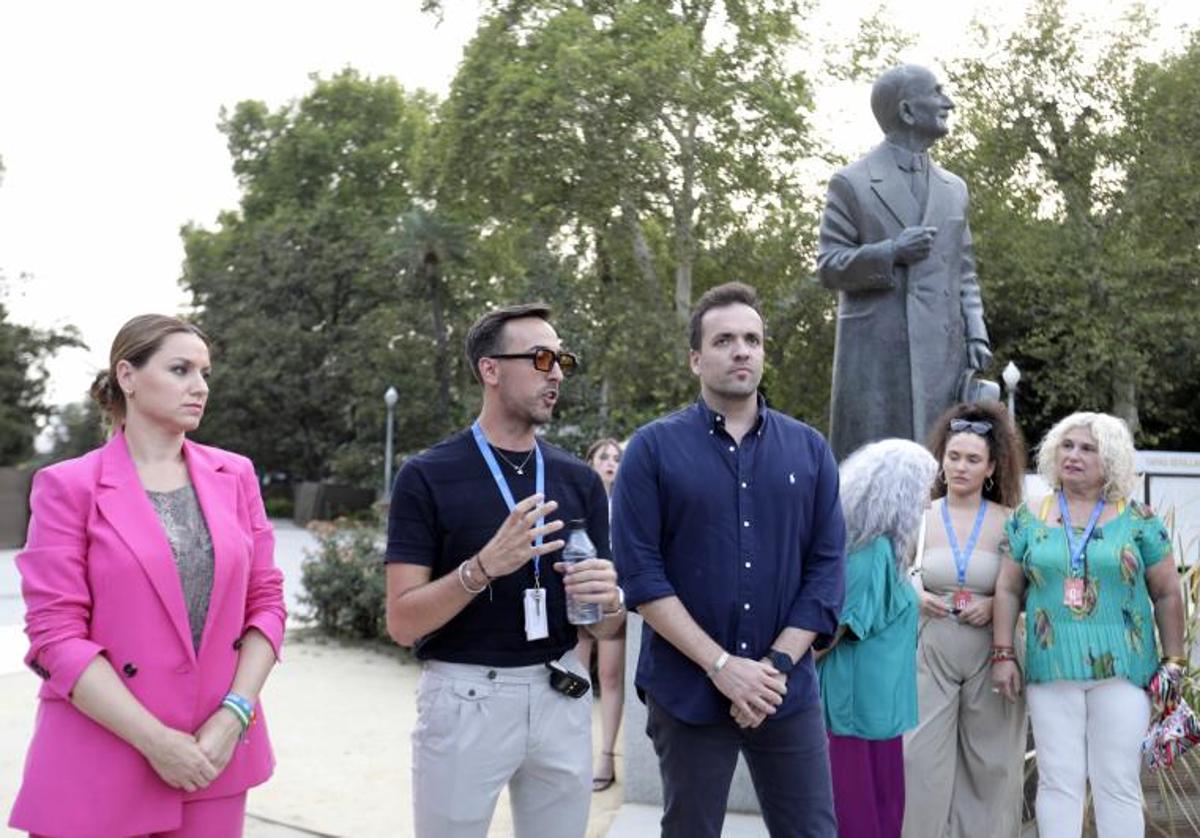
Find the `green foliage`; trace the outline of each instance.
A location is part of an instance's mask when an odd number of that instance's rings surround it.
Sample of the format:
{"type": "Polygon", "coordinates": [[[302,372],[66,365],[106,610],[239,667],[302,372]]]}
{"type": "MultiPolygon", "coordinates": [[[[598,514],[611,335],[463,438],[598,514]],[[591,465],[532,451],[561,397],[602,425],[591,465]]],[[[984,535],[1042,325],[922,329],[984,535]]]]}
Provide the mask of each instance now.
{"type": "Polygon", "coordinates": [[[319,551],[305,560],[302,566],[302,582],[306,593],[300,597],[301,603],[311,608],[311,615],[321,632],[334,636],[356,639],[388,641],[386,626],[385,569],[380,557],[382,550],[382,532],[375,526],[350,525],[342,523],[319,534],[319,551]]]}
{"type": "Polygon", "coordinates": [[[1039,0],[1030,6],[1024,25],[1001,42],[981,26],[976,52],[952,65],[949,76],[960,103],[960,123],[947,142],[949,166],[972,186],[972,223],[998,367],[1013,359],[1025,374],[1019,416],[1028,435],[1036,440],[1054,419],[1078,409],[1104,410],[1124,417],[1137,432],[1140,445],[1196,444],[1195,423],[1186,421],[1181,408],[1164,409],[1180,392],[1179,366],[1195,371],[1197,322],[1194,316],[1196,229],[1160,227],[1157,206],[1178,202],[1179,181],[1159,181],[1151,174],[1166,159],[1192,155],[1193,135],[1177,131],[1185,104],[1147,95],[1153,85],[1195,70],[1172,59],[1156,70],[1138,59],[1153,27],[1139,9],[1109,32],[1068,17],[1061,2],[1039,0]],[[1151,140],[1144,129],[1150,124],[1162,128],[1151,140]]]}
{"type": "MultiPolygon", "coordinates": [[[[787,311],[792,321],[819,324],[831,339],[828,296],[797,293],[793,280],[806,275],[813,258],[812,235],[817,216],[792,179],[793,166],[813,153],[808,118],[812,108],[809,81],[787,69],[787,50],[799,44],[800,4],[774,1],[679,3],[619,0],[595,3],[540,0],[533,2],[495,2],[470,45],[435,127],[438,155],[432,187],[440,206],[485,230],[471,256],[472,273],[491,281],[473,284],[472,312],[501,300],[541,297],[556,306],[559,330],[585,360],[585,374],[566,387],[553,435],[573,449],[600,432],[620,435],[694,397],[695,382],[687,371],[683,317],[698,292],[720,282],[739,278],[759,285],[772,313],[787,311]]],[[[829,383],[813,381],[819,365],[781,370],[778,405],[824,424],[829,383]]],[[[789,322],[777,335],[779,362],[797,357],[789,322]]]]}
{"type": "MultiPolygon", "coordinates": [[[[248,454],[265,470],[374,486],[383,470],[384,390],[397,387],[396,450],[415,452],[469,421],[479,394],[460,351],[468,325],[488,307],[537,298],[554,306],[557,331],[583,359],[583,371],[564,387],[550,438],[576,452],[597,435],[620,435],[693,399],[697,387],[687,365],[683,314],[701,291],[735,278],[758,286],[768,321],[768,367],[763,386],[773,406],[825,428],[837,300],[811,281],[820,205],[802,173],[840,153],[817,145],[811,131],[813,79],[792,70],[810,4],[788,0],[490,0],[445,101],[346,69],[278,111],[249,100],[221,115],[243,200],[211,230],[188,226],[183,284],[214,343],[213,397],[202,437],[248,454]]],[[[947,80],[959,103],[957,126],[936,152],[972,189],[971,217],[998,370],[1011,358],[1024,371],[1017,415],[1032,440],[1063,413],[1084,407],[1114,412],[1139,425],[1140,445],[1200,447],[1200,322],[1196,318],[1199,200],[1186,188],[1200,167],[1194,102],[1200,92],[1200,46],[1152,63],[1142,58],[1149,23],[1139,12],[1106,33],[1069,16],[1057,0],[1036,0],[1019,30],[1004,38],[980,25],[975,51],[950,65],[947,80]]],[[[879,8],[822,63],[830,79],[863,81],[896,61],[909,40],[879,8]]],[[[440,16],[442,3],[426,0],[422,7],[440,16]]]]}
{"type": "MultiPolygon", "coordinates": [[[[273,113],[259,102],[242,102],[222,122],[243,192],[241,211],[222,214],[215,232],[191,226],[183,230],[186,260],[182,282],[197,310],[196,320],[214,340],[213,401],[201,435],[205,439],[249,454],[261,469],[289,472],[295,478],[320,479],[330,476],[365,484],[382,471],[383,393],[391,383],[400,391],[399,426],[445,427],[445,416],[436,415],[424,312],[405,297],[398,278],[404,269],[400,215],[414,200],[414,175],[432,104],[424,93],[408,94],[391,79],[366,79],[347,69],[330,79],[314,78],[314,89],[304,98],[273,113]]],[[[401,444],[427,442],[402,435],[401,444]]]]}
{"type": "Polygon", "coordinates": [[[94,400],[88,399],[81,402],[67,404],[57,410],[53,420],[51,449],[47,458],[49,462],[55,462],[80,456],[102,445],[105,440],[105,435],[102,416],[94,400]]]}
{"type": "Polygon", "coordinates": [[[9,319],[7,307],[0,303],[0,466],[20,465],[34,454],[33,444],[41,426],[52,416],[52,408],[44,402],[48,375],[45,362],[61,348],[84,346],[73,326],[55,330],[38,329],[14,323],[9,319]]]}

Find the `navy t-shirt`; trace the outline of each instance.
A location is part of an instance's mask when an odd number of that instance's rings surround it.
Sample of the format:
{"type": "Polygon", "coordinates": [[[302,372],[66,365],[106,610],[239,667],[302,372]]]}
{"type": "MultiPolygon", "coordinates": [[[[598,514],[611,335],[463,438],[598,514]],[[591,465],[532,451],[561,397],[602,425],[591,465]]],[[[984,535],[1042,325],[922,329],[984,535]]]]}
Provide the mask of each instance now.
{"type": "MultiPolygon", "coordinates": [[[[431,580],[457,571],[459,565],[480,550],[494,535],[509,511],[469,429],[455,434],[406,462],[397,476],[390,505],[386,561],[431,566],[431,580]]],[[[503,667],[531,665],[556,659],[575,646],[578,638],[577,628],[567,622],[562,576],[552,566],[561,556],[561,550],[540,557],[540,580],[547,593],[549,637],[531,642],[524,636],[523,591],[534,586],[533,562],[493,582],[491,599],[486,591],[476,596],[467,607],[439,629],[419,639],[414,647],[417,658],[503,667]]],[[[545,464],[545,499],[558,501],[558,508],[547,520],[587,519],[587,531],[601,558],[611,558],[607,497],[600,478],[591,468],[560,448],[539,439],[545,464]]],[[[501,471],[516,502],[535,493],[535,470],[532,457],[520,476],[498,456],[501,471]]],[[[520,465],[528,453],[496,449],[512,463],[520,465]]],[[[566,526],[550,538],[565,538],[566,526]]]]}

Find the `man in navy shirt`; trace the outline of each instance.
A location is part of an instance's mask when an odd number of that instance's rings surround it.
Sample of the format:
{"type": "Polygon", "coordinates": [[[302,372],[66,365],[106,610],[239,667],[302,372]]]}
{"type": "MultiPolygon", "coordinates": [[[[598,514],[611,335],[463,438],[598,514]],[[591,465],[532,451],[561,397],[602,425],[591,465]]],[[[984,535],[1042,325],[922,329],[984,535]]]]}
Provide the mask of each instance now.
{"type": "Polygon", "coordinates": [[[807,425],[768,408],[758,392],[764,364],[764,326],[754,289],[738,282],[708,290],[697,303],[691,318],[690,367],[701,383],[697,403],[639,429],[626,449],[614,494],[613,545],[627,603],[646,619],[636,681],[648,703],[648,730],[659,758],[664,790],[663,836],[719,836],[738,752],[745,754],[771,836],[836,836],[826,737],[811,650],[834,635],[844,592],[844,526],[839,504],[837,468],[825,439],[807,425]]]}
{"type": "Polygon", "coordinates": [[[563,350],[545,307],[526,304],[489,312],[476,322],[465,339],[468,360],[484,390],[478,422],[408,461],[398,474],[391,500],[387,553],[387,619],[389,634],[424,662],[417,700],[418,720],[413,735],[413,798],[417,838],[485,838],[500,789],[508,784],[516,835],[522,838],[585,835],[591,792],[591,699],[564,694],[551,685],[547,664],[554,662],[586,679],[586,672],[573,655],[579,632],[566,617],[566,596],[603,605],[604,620],[587,628],[599,637],[609,636],[620,627],[623,607],[609,553],[607,498],[599,477],[577,458],[535,437],[535,428],[550,421],[562,380],[578,363],[563,350]],[[555,562],[564,543],[558,536],[564,521],[583,520],[600,557],[569,566],[555,562]]]}

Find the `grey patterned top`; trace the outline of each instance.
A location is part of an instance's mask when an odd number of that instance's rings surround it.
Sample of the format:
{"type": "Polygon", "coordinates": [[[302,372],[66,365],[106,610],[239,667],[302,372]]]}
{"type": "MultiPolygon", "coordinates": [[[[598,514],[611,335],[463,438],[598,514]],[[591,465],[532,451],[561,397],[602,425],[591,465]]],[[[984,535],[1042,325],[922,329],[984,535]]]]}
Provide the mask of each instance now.
{"type": "Polygon", "coordinates": [[[214,563],[211,537],[193,486],[189,484],[178,489],[167,492],[146,491],[166,532],[180,578],[185,602],[187,608],[194,649],[198,651],[208,610],[213,582],[214,563]]]}

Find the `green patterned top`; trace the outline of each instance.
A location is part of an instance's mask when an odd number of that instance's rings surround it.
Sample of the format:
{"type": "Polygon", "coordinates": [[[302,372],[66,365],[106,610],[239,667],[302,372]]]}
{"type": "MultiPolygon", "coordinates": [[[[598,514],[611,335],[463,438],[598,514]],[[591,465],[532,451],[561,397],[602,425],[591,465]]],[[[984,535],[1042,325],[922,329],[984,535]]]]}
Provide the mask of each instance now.
{"type": "Polygon", "coordinates": [[[1011,556],[1023,567],[1026,580],[1026,679],[1030,682],[1061,680],[1097,680],[1119,676],[1142,688],[1147,684],[1158,666],[1152,604],[1145,580],[1145,571],[1164,559],[1172,562],[1170,538],[1161,521],[1145,506],[1135,501],[1126,505],[1115,518],[1095,528],[1086,548],[1087,576],[1082,607],[1064,606],[1064,581],[1069,575],[1069,554],[1063,527],[1047,524],[1052,501],[1043,504],[1041,517],[1022,504],[1004,525],[1011,556]]]}

